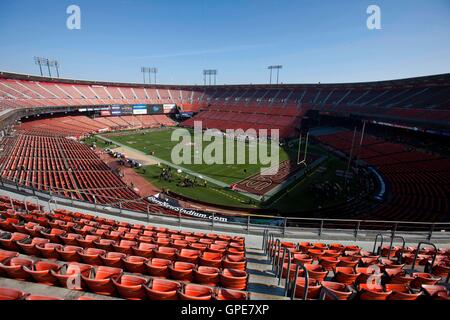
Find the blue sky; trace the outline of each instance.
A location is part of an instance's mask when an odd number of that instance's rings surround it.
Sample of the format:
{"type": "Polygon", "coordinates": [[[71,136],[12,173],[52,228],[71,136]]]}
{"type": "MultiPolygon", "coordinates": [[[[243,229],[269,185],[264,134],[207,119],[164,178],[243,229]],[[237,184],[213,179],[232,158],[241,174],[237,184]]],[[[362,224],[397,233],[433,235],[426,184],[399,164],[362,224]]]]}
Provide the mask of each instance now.
{"type": "Polygon", "coordinates": [[[33,55],[58,59],[61,65],[61,76],[69,78],[133,82],[142,82],[141,66],[159,67],[158,82],[172,84],[202,84],[202,69],[219,69],[218,83],[267,83],[269,79],[268,64],[283,64],[279,80],[285,83],[351,82],[392,79],[450,72],[450,0],[339,0],[108,0],[41,0],[37,1],[13,0],[0,0],[0,70],[24,73],[39,74],[38,67],[34,65],[33,55]],[[366,26],[367,7],[373,3],[381,7],[382,30],[368,30],[366,26]],[[66,9],[71,3],[81,7],[81,30],[67,30],[66,25],[66,9]]]}

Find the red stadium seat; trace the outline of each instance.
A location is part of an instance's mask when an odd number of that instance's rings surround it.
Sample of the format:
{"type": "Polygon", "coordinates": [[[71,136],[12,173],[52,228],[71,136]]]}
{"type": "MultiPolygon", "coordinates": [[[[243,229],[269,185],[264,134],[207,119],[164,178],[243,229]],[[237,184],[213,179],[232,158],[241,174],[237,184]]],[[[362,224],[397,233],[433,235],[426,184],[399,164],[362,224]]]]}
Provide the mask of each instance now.
{"type": "Polygon", "coordinates": [[[246,290],[247,286],[248,276],[247,272],[241,270],[229,269],[224,269],[220,275],[220,281],[221,285],[225,288],[239,290],[246,290]]]}
{"type": "Polygon", "coordinates": [[[392,291],[392,293],[388,296],[388,300],[417,300],[422,294],[422,292],[415,293],[411,293],[411,292],[407,286],[403,284],[386,284],[385,287],[386,291],[392,291]]]}
{"type": "Polygon", "coordinates": [[[175,259],[175,255],[177,251],[177,249],[176,248],[166,247],[162,246],[155,250],[154,251],[154,257],[157,258],[171,260],[173,261],[175,259]]]}
{"type": "Polygon", "coordinates": [[[118,252],[108,252],[105,254],[100,255],[100,258],[103,264],[109,267],[118,268],[124,268],[124,265],[123,260],[126,256],[126,254],[118,252]]]}
{"type": "Polygon", "coordinates": [[[106,254],[106,251],[102,249],[94,248],[87,248],[78,253],[84,263],[91,265],[103,265],[103,260],[99,257],[106,254]]]}
{"type": "Polygon", "coordinates": [[[36,282],[47,285],[51,286],[56,285],[59,283],[57,278],[52,275],[51,271],[58,272],[61,267],[59,264],[50,262],[40,261],[36,261],[31,267],[25,266],[23,267],[24,271],[28,273],[36,282]]]}
{"type": "Polygon", "coordinates": [[[194,274],[195,282],[201,284],[209,286],[217,286],[219,282],[220,278],[219,277],[220,270],[218,268],[212,267],[199,266],[198,268],[194,270],[194,274]]]}
{"type": "Polygon", "coordinates": [[[135,255],[140,256],[147,258],[153,258],[153,250],[157,249],[157,245],[148,243],[144,243],[142,242],[137,246],[133,247],[133,251],[135,255]]]}
{"type": "Polygon", "coordinates": [[[348,285],[351,285],[355,283],[360,274],[356,272],[353,268],[347,267],[337,267],[336,270],[335,277],[337,282],[348,285]]]}
{"type": "Polygon", "coordinates": [[[204,252],[200,257],[199,261],[199,265],[204,266],[208,266],[213,267],[220,268],[222,264],[222,257],[223,257],[222,253],[214,252],[204,252]]]}
{"type": "MultiPolygon", "coordinates": [[[[308,284],[309,284],[306,298],[312,300],[318,299],[320,297],[321,285],[314,279],[309,279],[308,284]]],[[[299,299],[304,299],[305,297],[305,278],[299,277],[298,279],[297,277],[297,282],[295,288],[295,297],[299,299]]]]}
{"type": "Polygon", "coordinates": [[[197,264],[199,259],[200,253],[200,251],[191,249],[182,249],[179,251],[180,252],[175,254],[176,261],[188,262],[189,263],[197,264]]]}
{"type": "Polygon", "coordinates": [[[387,300],[392,291],[384,291],[382,286],[378,285],[359,284],[359,299],[362,300],[387,300]]]}
{"type": "MultiPolygon", "coordinates": [[[[349,288],[349,286],[345,284],[336,282],[322,281],[322,285],[325,290],[325,292],[329,291],[330,292],[337,298],[340,300],[348,300],[351,296],[353,293],[349,288]]],[[[329,295],[325,295],[325,300],[329,300],[333,298],[329,295]]]]}
{"type": "Polygon", "coordinates": [[[0,300],[20,300],[24,299],[25,296],[26,298],[27,293],[24,292],[19,290],[7,288],[0,288],[0,300]]]}
{"type": "Polygon", "coordinates": [[[40,251],[36,248],[36,245],[39,245],[49,243],[49,240],[44,238],[28,238],[21,241],[16,242],[17,244],[21,249],[24,253],[30,256],[38,256],[40,255],[40,251]]]}
{"type": "Polygon", "coordinates": [[[76,246],[65,245],[62,249],[57,248],[56,250],[61,260],[68,262],[81,262],[81,259],[80,254],[83,250],[83,248],[76,246]]]}
{"type": "Polygon", "coordinates": [[[129,256],[123,259],[122,259],[125,266],[125,268],[128,272],[144,274],[145,273],[147,269],[144,263],[148,261],[148,259],[147,258],[138,256],[129,256]]]}
{"type": "Polygon", "coordinates": [[[188,284],[180,291],[179,292],[179,296],[181,300],[211,300],[213,296],[213,290],[210,288],[205,286],[192,284],[188,284]]]}
{"type": "Polygon", "coordinates": [[[47,243],[43,244],[39,244],[35,246],[39,252],[41,257],[52,260],[57,260],[59,257],[59,253],[58,255],[57,249],[62,250],[63,246],[61,244],[53,243],[47,243]]]}
{"type": "Polygon", "coordinates": [[[91,292],[98,294],[105,295],[115,295],[115,287],[112,279],[118,279],[123,273],[122,269],[103,266],[99,266],[99,267],[92,269],[89,276],[82,275],[82,278],[91,292]]]}
{"type": "Polygon", "coordinates": [[[172,263],[172,261],[167,259],[153,258],[148,260],[145,264],[147,268],[147,273],[152,276],[154,277],[165,278],[169,277],[169,267],[172,263]]]}
{"type": "Polygon", "coordinates": [[[249,297],[248,293],[240,291],[233,290],[221,288],[215,293],[215,299],[218,300],[247,300],[250,298],[249,297]]]}
{"type": "Polygon", "coordinates": [[[30,295],[25,297],[25,300],[43,301],[58,300],[63,300],[63,299],[56,297],[47,296],[37,295],[30,295]]]}
{"type": "Polygon", "coordinates": [[[7,275],[10,278],[18,280],[28,280],[31,276],[24,270],[24,266],[25,267],[31,268],[33,264],[33,260],[19,257],[15,257],[5,261],[4,263],[0,263],[0,272],[7,275]]]}
{"type": "Polygon", "coordinates": [[[170,264],[169,269],[170,277],[173,279],[186,282],[193,282],[194,270],[195,265],[191,263],[175,261],[171,266],[170,264]]]}
{"type": "Polygon", "coordinates": [[[155,278],[151,280],[147,286],[144,286],[144,290],[146,291],[147,297],[151,300],[178,300],[178,292],[181,288],[181,286],[178,282],[155,278]]]}
{"type": "Polygon", "coordinates": [[[20,233],[13,232],[15,233],[8,233],[0,234],[0,247],[1,247],[6,250],[11,251],[20,251],[20,246],[18,246],[16,242],[19,242],[29,238],[29,235],[20,233]]]}
{"type": "Polygon", "coordinates": [[[246,259],[244,256],[228,254],[229,255],[226,255],[222,262],[223,269],[224,268],[234,269],[241,270],[245,270],[247,264],[246,259]]]}
{"type": "Polygon", "coordinates": [[[51,270],[51,274],[59,281],[60,286],[73,290],[81,290],[85,289],[85,286],[81,280],[81,275],[88,277],[93,267],[89,265],[77,263],[78,262],[72,262],[68,264],[63,266],[59,270],[55,271],[56,270],[51,270]]]}
{"type": "Polygon", "coordinates": [[[120,278],[116,279],[113,278],[112,280],[118,292],[121,297],[130,300],[142,300],[146,298],[146,292],[143,286],[149,281],[142,277],[127,275],[122,275],[120,278]]]}

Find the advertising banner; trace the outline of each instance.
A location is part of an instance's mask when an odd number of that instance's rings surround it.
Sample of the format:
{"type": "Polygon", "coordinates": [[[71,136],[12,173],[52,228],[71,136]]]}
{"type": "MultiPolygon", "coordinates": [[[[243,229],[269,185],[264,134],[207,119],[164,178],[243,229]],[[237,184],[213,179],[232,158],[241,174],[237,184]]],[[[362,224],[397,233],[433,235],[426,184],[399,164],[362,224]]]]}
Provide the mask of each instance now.
{"type": "Polygon", "coordinates": [[[137,105],[133,106],[133,114],[136,115],[147,115],[148,110],[148,106],[146,105],[137,105]]]}

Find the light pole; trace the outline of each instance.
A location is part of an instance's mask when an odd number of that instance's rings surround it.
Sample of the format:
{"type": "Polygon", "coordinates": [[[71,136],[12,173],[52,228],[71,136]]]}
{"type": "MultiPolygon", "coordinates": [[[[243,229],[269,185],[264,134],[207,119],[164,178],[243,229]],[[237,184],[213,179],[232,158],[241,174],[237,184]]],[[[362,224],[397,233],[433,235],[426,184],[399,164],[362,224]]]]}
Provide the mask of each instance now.
{"type": "Polygon", "coordinates": [[[145,85],[146,81],[145,74],[149,72],[149,68],[145,67],[141,67],[141,71],[143,74],[143,82],[145,85]]]}
{"type": "Polygon", "coordinates": [[[204,85],[206,85],[206,78],[208,75],[208,82],[210,86],[211,84],[212,76],[214,79],[214,85],[216,85],[216,77],[218,73],[219,72],[215,69],[206,69],[208,70],[203,70],[204,80],[204,85]]]}
{"type": "Polygon", "coordinates": [[[51,77],[51,67],[55,67],[56,69],[58,79],[59,77],[59,69],[60,65],[58,61],[56,60],[49,60],[48,58],[38,57],[34,57],[35,64],[40,66],[39,67],[41,76],[43,76],[43,73],[42,66],[47,66],[48,70],[49,77],[51,77]]]}
{"type": "Polygon", "coordinates": [[[283,66],[281,65],[272,65],[267,68],[270,70],[270,84],[272,84],[272,72],[274,69],[277,70],[277,82],[275,83],[279,84],[279,72],[281,68],[282,70],[283,66]]]}
{"type": "Polygon", "coordinates": [[[154,76],[154,84],[156,84],[156,74],[158,73],[158,69],[154,67],[149,69],[149,73],[152,74],[153,72],[154,76]]]}

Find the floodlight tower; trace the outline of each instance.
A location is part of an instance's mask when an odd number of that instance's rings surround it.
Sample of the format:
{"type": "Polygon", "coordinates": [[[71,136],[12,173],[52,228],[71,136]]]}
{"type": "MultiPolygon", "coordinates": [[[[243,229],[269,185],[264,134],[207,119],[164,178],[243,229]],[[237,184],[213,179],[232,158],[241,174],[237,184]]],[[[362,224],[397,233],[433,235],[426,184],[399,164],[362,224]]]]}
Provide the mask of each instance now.
{"type": "Polygon", "coordinates": [[[154,84],[156,84],[156,74],[158,73],[158,69],[154,67],[150,68],[149,69],[149,78],[151,73],[152,74],[153,72],[154,76],[154,84]]]}
{"type": "Polygon", "coordinates": [[[279,72],[281,68],[282,70],[283,66],[281,65],[270,65],[272,66],[268,66],[268,68],[270,71],[270,84],[272,84],[272,73],[274,69],[277,70],[277,82],[275,83],[279,84],[279,72]]]}
{"type": "Polygon", "coordinates": [[[55,67],[57,74],[58,79],[59,77],[59,66],[60,66],[58,61],[56,60],[48,60],[49,69],[51,67],[55,67]]]}
{"type": "Polygon", "coordinates": [[[216,77],[218,73],[219,72],[215,69],[206,69],[208,70],[203,70],[204,80],[204,85],[206,85],[206,78],[208,75],[208,84],[211,85],[212,76],[214,79],[214,85],[216,85],[216,77]]]}
{"type": "Polygon", "coordinates": [[[146,76],[145,78],[146,73],[149,73],[149,68],[145,67],[141,67],[141,71],[143,74],[143,81],[145,85],[146,81],[146,76]]]}
{"type": "Polygon", "coordinates": [[[48,68],[49,74],[51,77],[50,70],[50,64],[48,59],[47,58],[39,57],[34,57],[35,63],[37,65],[39,65],[40,71],[41,76],[43,76],[42,66],[47,66],[48,68]]]}

